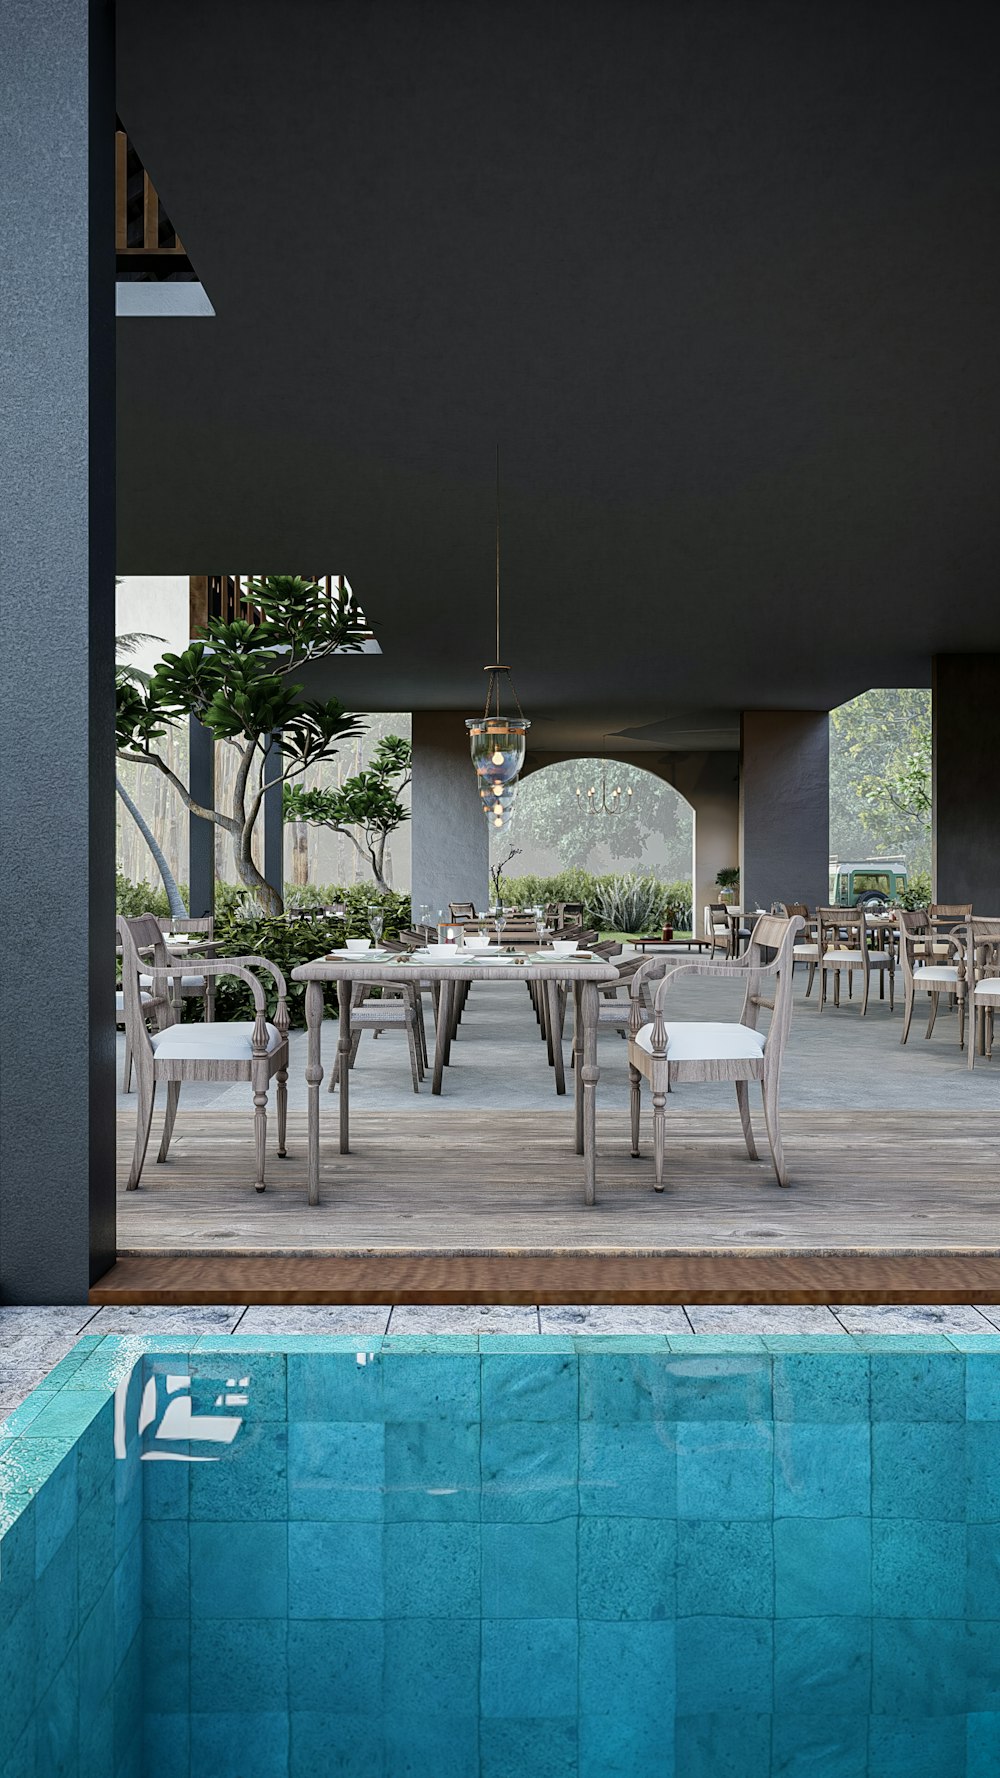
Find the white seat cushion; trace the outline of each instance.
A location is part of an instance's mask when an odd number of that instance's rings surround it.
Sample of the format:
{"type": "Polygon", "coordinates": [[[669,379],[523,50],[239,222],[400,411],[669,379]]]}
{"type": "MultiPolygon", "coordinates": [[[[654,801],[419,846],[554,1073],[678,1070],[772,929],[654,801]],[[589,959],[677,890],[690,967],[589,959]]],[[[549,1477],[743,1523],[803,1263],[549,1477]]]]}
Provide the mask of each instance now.
{"type": "MultiPolygon", "coordinates": [[[[172,987],[180,980],[182,988],[192,988],[205,989],[205,977],[201,975],[185,974],[179,978],[175,977],[167,978],[172,987]]],[[[139,978],[141,987],[151,987],[153,983],[153,976],[141,973],[139,978]]]]}
{"type": "MultiPolygon", "coordinates": [[[[250,1060],[253,1054],[253,1025],[252,1020],[209,1023],[177,1023],[151,1035],[152,1047],[157,1058],[250,1060]]],[[[282,1039],[276,1027],[268,1022],[268,1054],[277,1049],[282,1039]]]]}
{"type": "Polygon", "coordinates": [[[1000,1000],[1000,978],[994,977],[984,979],[977,983],[974,990],[975,995],[985,999],[993,999],[1000,1000]]]}
{"type": "MultiPolygon", "coordinates": [[[[766,1034],[737,1023],[689,1022],[669,1026],[667,1034],[667,1059],[671,1061],[734,1060],[762,1058],[766,1034]]],[[[647,1052],[652,1052],[653,1026],[648,1024],[636,1034],[634,1041],[647,1052]]]]}
{"type": "MultiPolygon", "coordinates": [[[[863,967],[861,952],[857,949],[849,949],[831,948],[824,953],[824,962],[833,967],[863,967]]],[[[873,950],[868,953],[869,967],[879,967],[888,965],[889,959],[887,952],[873,950]]]]}
{"type": "MultiPolygon", "coordinates": [[[[122,1016],[124,1013],[124,992],[120,990],[116,992],[116,1012],[122,1016]]],[[[140,998],[142,1004],[152,1004],[154,998],[151,994],[141,991],[140,998]]]]}
{"type": "Polygon", "coordinates": [[[915,987],[923,985],[952,985],[958,982],[958,967],[943,965],[918,965],[913,972],[913,978],[915,987]]]}
{"type": "Polygon", "coordinates": [[[793,957],[799,959],[808,959],[813,960],[818,957],[818,944],[814,943],[804,942],[793,946],[793,957]]]}

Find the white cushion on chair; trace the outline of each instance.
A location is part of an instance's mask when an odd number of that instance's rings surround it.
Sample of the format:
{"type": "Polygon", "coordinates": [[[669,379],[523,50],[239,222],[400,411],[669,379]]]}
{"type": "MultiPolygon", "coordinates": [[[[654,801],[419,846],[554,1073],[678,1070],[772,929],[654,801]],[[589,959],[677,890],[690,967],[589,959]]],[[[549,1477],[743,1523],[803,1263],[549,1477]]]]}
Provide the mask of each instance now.
{"type": "MultiPolygon", "coordinates": [[[[176,1023],[159,1032],[151,1033],[151,1043],[157,1058],[251,1060],[253,1053],[253,1037],[254,1023],[250,1021],[207,1023],[176,1023]]],[[[268,1053],[272,1053],[283,1040],[276,1027],[268,1022],[268,1053]]]]}
{"type": "Polygon", "coordinates": [[[995,999],[1000,1000],[1000,977],[991,977],[982,980],[976,984],[974,991],[975,995],[987,999],[995,999]]]}
{"type": "Polygon", "coordinates": [[[957,983],[958,977],[958,971],[956,966],[939,965],[920,965],[914,968],[913,974],[914,986],[929,985],[952,985],[957,983]]]}
{"type": "Polygon", "coordinates": [[[814,943],[804,942],[793,946],[793,958],[800,959],[815,960],[818,956],[818,944],[814,943]]]}
{"type": "MultiPolygon", "coordinates": [[[[191,988],[204,989],[206,984],[206,978],[200,975],[186,974],[179,978],[175,977],[166,978],[172,986],[179,980],[182,988],[191,988]]],[[[151,987],[153,983],[153,976],[141,973],[139,978],[141,987],[151,987]]]]}
{"type": "MultiPolygon", "coordinates": [[[[116,992],[116,1011],[119,1015],[124,1014],[124,992],[120,990],[116,992]]],[[[141,992],[140,999],[142,1004],[153,1004],[153,997],[150,993],[141,992]]]]}
{"type": "MultiPolygon", "coordinates": [[[[824,952],[824,962],[832,967],[864,967],[860,949],[845,949],[833,948],[824,952]]],[[[889,956],[885,951],[868,951],[869,967],[887,966],[889,962],[889,956]]]]}
{"type": "MultiPolygon", "coordinates": [[[[667,1060],[676,1061],[759,1059],[763,1054],[766,1034],[737,1023],[690,1022],[669,1027],[667,1033],[667,1060]]],[[[634,1041],[645,1050],[652,1053],[653,1041],[653,1025],[646,1025],[636,1035],[634,1041]]]]}

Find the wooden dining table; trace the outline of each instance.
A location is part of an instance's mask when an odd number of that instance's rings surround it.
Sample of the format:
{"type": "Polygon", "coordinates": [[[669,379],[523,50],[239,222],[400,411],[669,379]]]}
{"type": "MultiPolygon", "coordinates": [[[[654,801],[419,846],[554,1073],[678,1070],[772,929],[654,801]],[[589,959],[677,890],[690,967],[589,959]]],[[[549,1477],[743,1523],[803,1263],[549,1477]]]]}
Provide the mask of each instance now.
{"type": "Polygon", "coordinates": [[[308,1203],[319,1203],[320,1157],[320,1087],[324,1076],[321,1049],[325,983],[338,984],[339,1153],[350,1153],[349,1100],[352,987],[357,984],[390,988],[425,983],[438,987],[432,1092],[440,1095],[450,1046],[455,991],[460,983],[499,981],[544,984],[554,1018],[559,988],[574,989],[574,1083],[576,1152],[583,1157],[584,1201],[591,1206],[596,1198],[596,1092],[599,1075],[598,1057],[599,987],[619,980],[616,965],[601,958],[584,959],[541,953],[518,962],[517,955],[494,960],[460,953],[453,960],[434,962],[432,946],[428,951],[366,962],[364,952],[349,956],[327,955],[293,969],[292,979],[306,984],[308,1153],[308,1203]]]}

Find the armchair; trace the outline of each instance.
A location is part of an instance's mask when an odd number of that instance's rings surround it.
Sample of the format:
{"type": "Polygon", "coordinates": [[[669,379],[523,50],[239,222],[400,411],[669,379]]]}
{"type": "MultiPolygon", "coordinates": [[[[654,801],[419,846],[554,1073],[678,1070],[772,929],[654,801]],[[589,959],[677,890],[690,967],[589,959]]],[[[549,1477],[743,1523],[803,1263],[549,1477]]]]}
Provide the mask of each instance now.
{"type": "MultiPolygon", "coordinates": [[[[663,1191],[666,1095],[673,1081],[733,1081],[748,1155],[757,1160],[749,1107],[748,1082],[757,1079],[761,1084],[765,1123],[775,1173],[780,1186],[788,1185],[779,1118],[780,1071],[792,1012],[792,971],[794,943],[803,919],[767,915],[757,919],[747,951],[737,960],[720,964],[709,961],[686,963],[665,972],[655,992],[652,1024],[641,1024],[644,971],[638,971],[631,982],[632,1020],[629,1049],[632,1155],[638,1158],[642,1079],[648,1080],[652,1091],[655,1191],[663,1191]],[[665,1022],[664,1011],[669,991],[678,977],[738,978],[747,984],[739,1022],[665,1022]],[[772,1011],[767,1032],[756,1029],[760,1009],[772,1011]],[[776,951],[773,961],[764,963],[764,951],[776,951]]],[[[659,959],[650,968],[664,968],[659,959]]]]}
{"type": "Polygon", "coordinates": [[[251,988],[255,1012],[254,1021],[179,1023],[177,1007],[169,997],[167,987],[189,967],[170,961],[156,917],[147,915],[136,919],[120,918],[117,924],[122,953],[122,987],[126,1028],[135,1062],[138,1093],[137,1124],[134,1153],[126,1189],[138,1189],[147,1147],[157,1086],[163,1080],[168,1092],[158,1162],[166,1162],[183,1081],[248,1081],[253,1087],[257,1192],[265,1190],[266,1109],[270,1079],[277,1076],[278,1155],[284,1159],[287,1109],[288,1019],[285,981],[279,969],[262,957],[199,959],[199,970],[207,976],[235,975],[251,988]],[[157,1030],[148,1031],[139,974],[150,974],[154,995],[162,998],[157,1030]],[[268,970],[278,987],[276,1021],[267,1021],[264,990],[254,970],[268,970]],[[153,953],[151,963],[140,961],[139,950],[153,953]]]}

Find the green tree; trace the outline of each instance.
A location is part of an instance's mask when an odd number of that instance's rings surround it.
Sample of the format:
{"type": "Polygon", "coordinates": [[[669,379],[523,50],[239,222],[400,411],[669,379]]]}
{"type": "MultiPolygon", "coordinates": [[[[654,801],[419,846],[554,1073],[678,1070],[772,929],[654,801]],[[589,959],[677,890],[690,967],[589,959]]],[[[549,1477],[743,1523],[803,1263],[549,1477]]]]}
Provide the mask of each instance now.
{"type": "MultiPolygon", "coordinates": [[[[118,796],[136,824],[154,861],[166,893],[169,913],[172,918],[185,918],[187,909],[165,855],[156,838],[137,805],[125,787],[120,776],[116,775],[116,787],[118,796]]],[[[130,662],[128,657],[134,654],[145,642],[162,641],[160,637],[140,632],[127,632],[116,635],[116,682],[148,689],[150,676],[130,662]]]]}
{"type": "Polygon", "coordinates": [[[211,621],[182,654],[166,653],[157,664],[147,686],[120,674],[117,686],[117,751],[123,761],[154,764],[171,782],[187,808],[231,835],[237,876],[269,916],[283,913],[282,895],[259,872],[252,855],[253,834],[267,790],[336,755],[340,742],[361,732],[359,719],[345,710],[339,699],[305,699],[293,676],[305,664],[342,652],[360,652],[366,637],[350,607],[328,603],[319,584],[294,576],[269,576],[248,584],[248,592],[262,616],[259,623],[211,621]],[[156,748],[168,725],[194,715],[211,731],[216,741],[233,742],[240,757],[227,808],[199,804],[156,748]]]}
{"type": "Polygon", "coordinates": [[[384,877],[385,848],[390,835],[409,819],[409,811],[400,799],[411,778],[412,751],[410,741],[391,734],[379,742],[368,768],[345,780],[339,787],[310,789],[286,784],[284,788],[284,821],[303,822],[327,828],[346,837],[368,863],[378,889],[389,889],[384,877]]]}
{"type": "Polygon", "coordinates": [[[588,788],[595,786],[600,797],[602,781],[601,759],[563,761],[527,775],[521,783],[507,830],[533,862],[532,869],[541,869],[537,854],[547,855],[545,868],[551,872],[550,858],[563,869],[579,866],[595,868],[594,854],[606,851],[612,858],[640,867],[646,845],[655,838],[658,851],[662,834],[663,874],[689,874],[691,866],[691,810],[670,787],[636,766],[612,760],[607,761],[607,796],[618,786],[622,792],[616,814],[588,813],[588,788]]]}
{"type": "Polygon", "coordinates": [[[899,852],[906,857],[910,872],[927,871],[930,866],[931,765],[931,692],[918,688],[890,689],[872,689],[831,713],[830,798],[830,851],[840,855],[899,852]]]}

